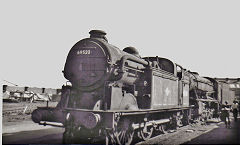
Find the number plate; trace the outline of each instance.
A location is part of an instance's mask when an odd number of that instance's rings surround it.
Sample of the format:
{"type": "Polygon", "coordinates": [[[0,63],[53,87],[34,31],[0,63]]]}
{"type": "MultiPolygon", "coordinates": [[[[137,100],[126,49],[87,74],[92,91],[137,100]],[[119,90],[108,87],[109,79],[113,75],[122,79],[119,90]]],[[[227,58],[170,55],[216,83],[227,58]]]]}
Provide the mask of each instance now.
{"type": "Polygon", "coordinates": [[[77,53],[77,55],[87,55],[91,54],[91,50],[78,50],[77,53]]]}

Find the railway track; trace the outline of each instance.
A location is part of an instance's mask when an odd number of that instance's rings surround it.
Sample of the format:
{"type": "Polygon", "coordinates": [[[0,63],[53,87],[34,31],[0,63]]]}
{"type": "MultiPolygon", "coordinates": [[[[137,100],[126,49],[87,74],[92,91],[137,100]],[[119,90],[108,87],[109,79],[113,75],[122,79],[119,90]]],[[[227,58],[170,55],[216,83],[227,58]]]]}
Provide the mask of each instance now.
{"type": "Polygon", "coordinates": [[[10,115],[19,115],[23,114],[25,107],[17,107],[19,108],[15,108],[4,110],[3,111],[3,116],[10,115]]]}
{"type": "Polygon", "coordinates": [[[37,108],[31,104],[29,104],[27,105],[18,107],[4,108],[3,109],[3,115],[8,114],[12,115],[16,115],[16,113],[23,114],[26,112],[30,113],[35,109],[37,108]]]}
{"type": "MultiPolygon", "coordinates": [[[[24,111],[24,109],[28,110],[33,111],[35,109],[37,109],[37,107],[44,107],[46,106],[46,102],[37,102],[33,103],[27,102],[11,103],[5,103],[4,101],[3,105],[3,109],[2,112],[4,113],[9,112],[24,111]],[[27,109],[26,108],[27,106],[27,109]]],[[[55,107],[57,104],[57,102],[49,102],[49,107],[55,107]]]]}
{"type": "Polygon", "coordinates": [[[24,110],[25,107],[18,107],[14,108],[11,108],[3,109],[3,112],[10,112],[15,111],[24,110]]]}

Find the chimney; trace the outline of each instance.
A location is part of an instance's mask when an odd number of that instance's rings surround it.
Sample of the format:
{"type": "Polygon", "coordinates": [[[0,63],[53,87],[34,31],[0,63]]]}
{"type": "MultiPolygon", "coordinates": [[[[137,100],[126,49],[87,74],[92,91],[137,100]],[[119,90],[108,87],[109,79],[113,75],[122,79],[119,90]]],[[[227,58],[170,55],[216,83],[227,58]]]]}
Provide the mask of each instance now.
{"type": "Polygon", "coordinates": [[[106,37],[105,36],[107,33],[101,30],[92,30],[88,33],[90,34],[90,38],[100,38],[105,40],[108,41],[106,37]]]}

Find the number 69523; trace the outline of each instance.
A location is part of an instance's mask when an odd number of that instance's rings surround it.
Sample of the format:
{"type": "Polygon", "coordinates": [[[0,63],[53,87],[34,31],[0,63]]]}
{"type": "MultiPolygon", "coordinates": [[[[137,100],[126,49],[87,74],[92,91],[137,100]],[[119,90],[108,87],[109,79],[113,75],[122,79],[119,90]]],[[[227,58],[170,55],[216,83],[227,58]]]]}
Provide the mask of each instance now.
{"type": "Polygon", "coordinates": [[[86,55],[91,54],[91,50],[78,50],[77,53],[77,55],[82,55],[80,54],[86,55]]]}

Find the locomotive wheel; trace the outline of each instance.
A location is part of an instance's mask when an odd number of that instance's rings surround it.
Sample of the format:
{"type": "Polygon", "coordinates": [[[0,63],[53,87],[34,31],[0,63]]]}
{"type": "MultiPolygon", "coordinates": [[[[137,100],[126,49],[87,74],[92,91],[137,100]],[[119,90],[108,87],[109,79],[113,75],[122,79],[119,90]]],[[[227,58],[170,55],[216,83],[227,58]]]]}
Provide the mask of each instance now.
{"type": "Polygon", "coordinates": [[[62,143],[64,144],[73,143],[73,138],[74,140],[73,134],[68,131],[65,131],[63,134],[62,143]]]}
{"type": "Polygon", "coordinates": [[[162,134],[166,134],[167,132],[167,128],[168,130],[167,124],[161,124],[159,127],[159,129],[162,134]]]}
{"type": "Polygon", "coordinates": [[[141,139],[146,140],[150,139],[153,133],[153,129],[154,130],[152,126],[148,126],[150,127],[145,127],[141,129],[138,133],[138,137],[141,139]]]}
{"type": "Polygon", "coordinates": [[[66,131],[63,133],[62,142],[62,144],[66,144],[69,143],[68,138],[69,140],[69,136],[66,131]]]}
{"type": "Polygon", "coordinates": [[[108,145],[110,141],[110,144],[117,144],[117,143],[114,133],[111,131],[107,131],[106,129],[105,133],[106,137],[105,142],[106,140],[105,144],[108,145]]]}
{"type": "Polygon", "coordinates": [[[189,125],[190,119],[188,113],[188,111],[185,111],[185,114],[184,112],[182,120],[183,126],[189,125]]]}
{"type": "Polygon", "coordinates": [[[106,136],[106,144],[110,143],[111,144],[128,145],[130,145],[132,143],[134,135],[134,130],[131,128],[130,123],[131,125],[130,120],[126,119],[124,120],[120,123],[118,124],[119,126],[117,127],[116,125],[116,130],[112,130],[110,131],[106,130],[105,132],[106,136]]]}
{"type": "Polygon", "coordinates": [[[117,142],[119,145],[130,145],[133,140],[134,132],[135,131],[126,130],[122,130],[118,132],[116,136],[117,142]]]}
{"type": "Polygon", "coordinates": [[[106,137],[106,145],[110,144],[108,143],[113,144],[125,145],[129,145],[131,144],[133,140],[134,133],[133,129],[132,131],[128,130],[122,130],[118,131],[112,132],[107,132],[106,137]]]}
{"type": "Polygon", "coordinates": [[[176,129],[178,129],[183,126],[183,124],[182,119],[178,118],[177,120],[177,124],[176,129]]]}
{"type": "Polygon", "coordinates": [[[173,129],[178,129],[183,126],[182,117],[183,116],[179,116],[175,115],[173,117],[173,129]]]}

